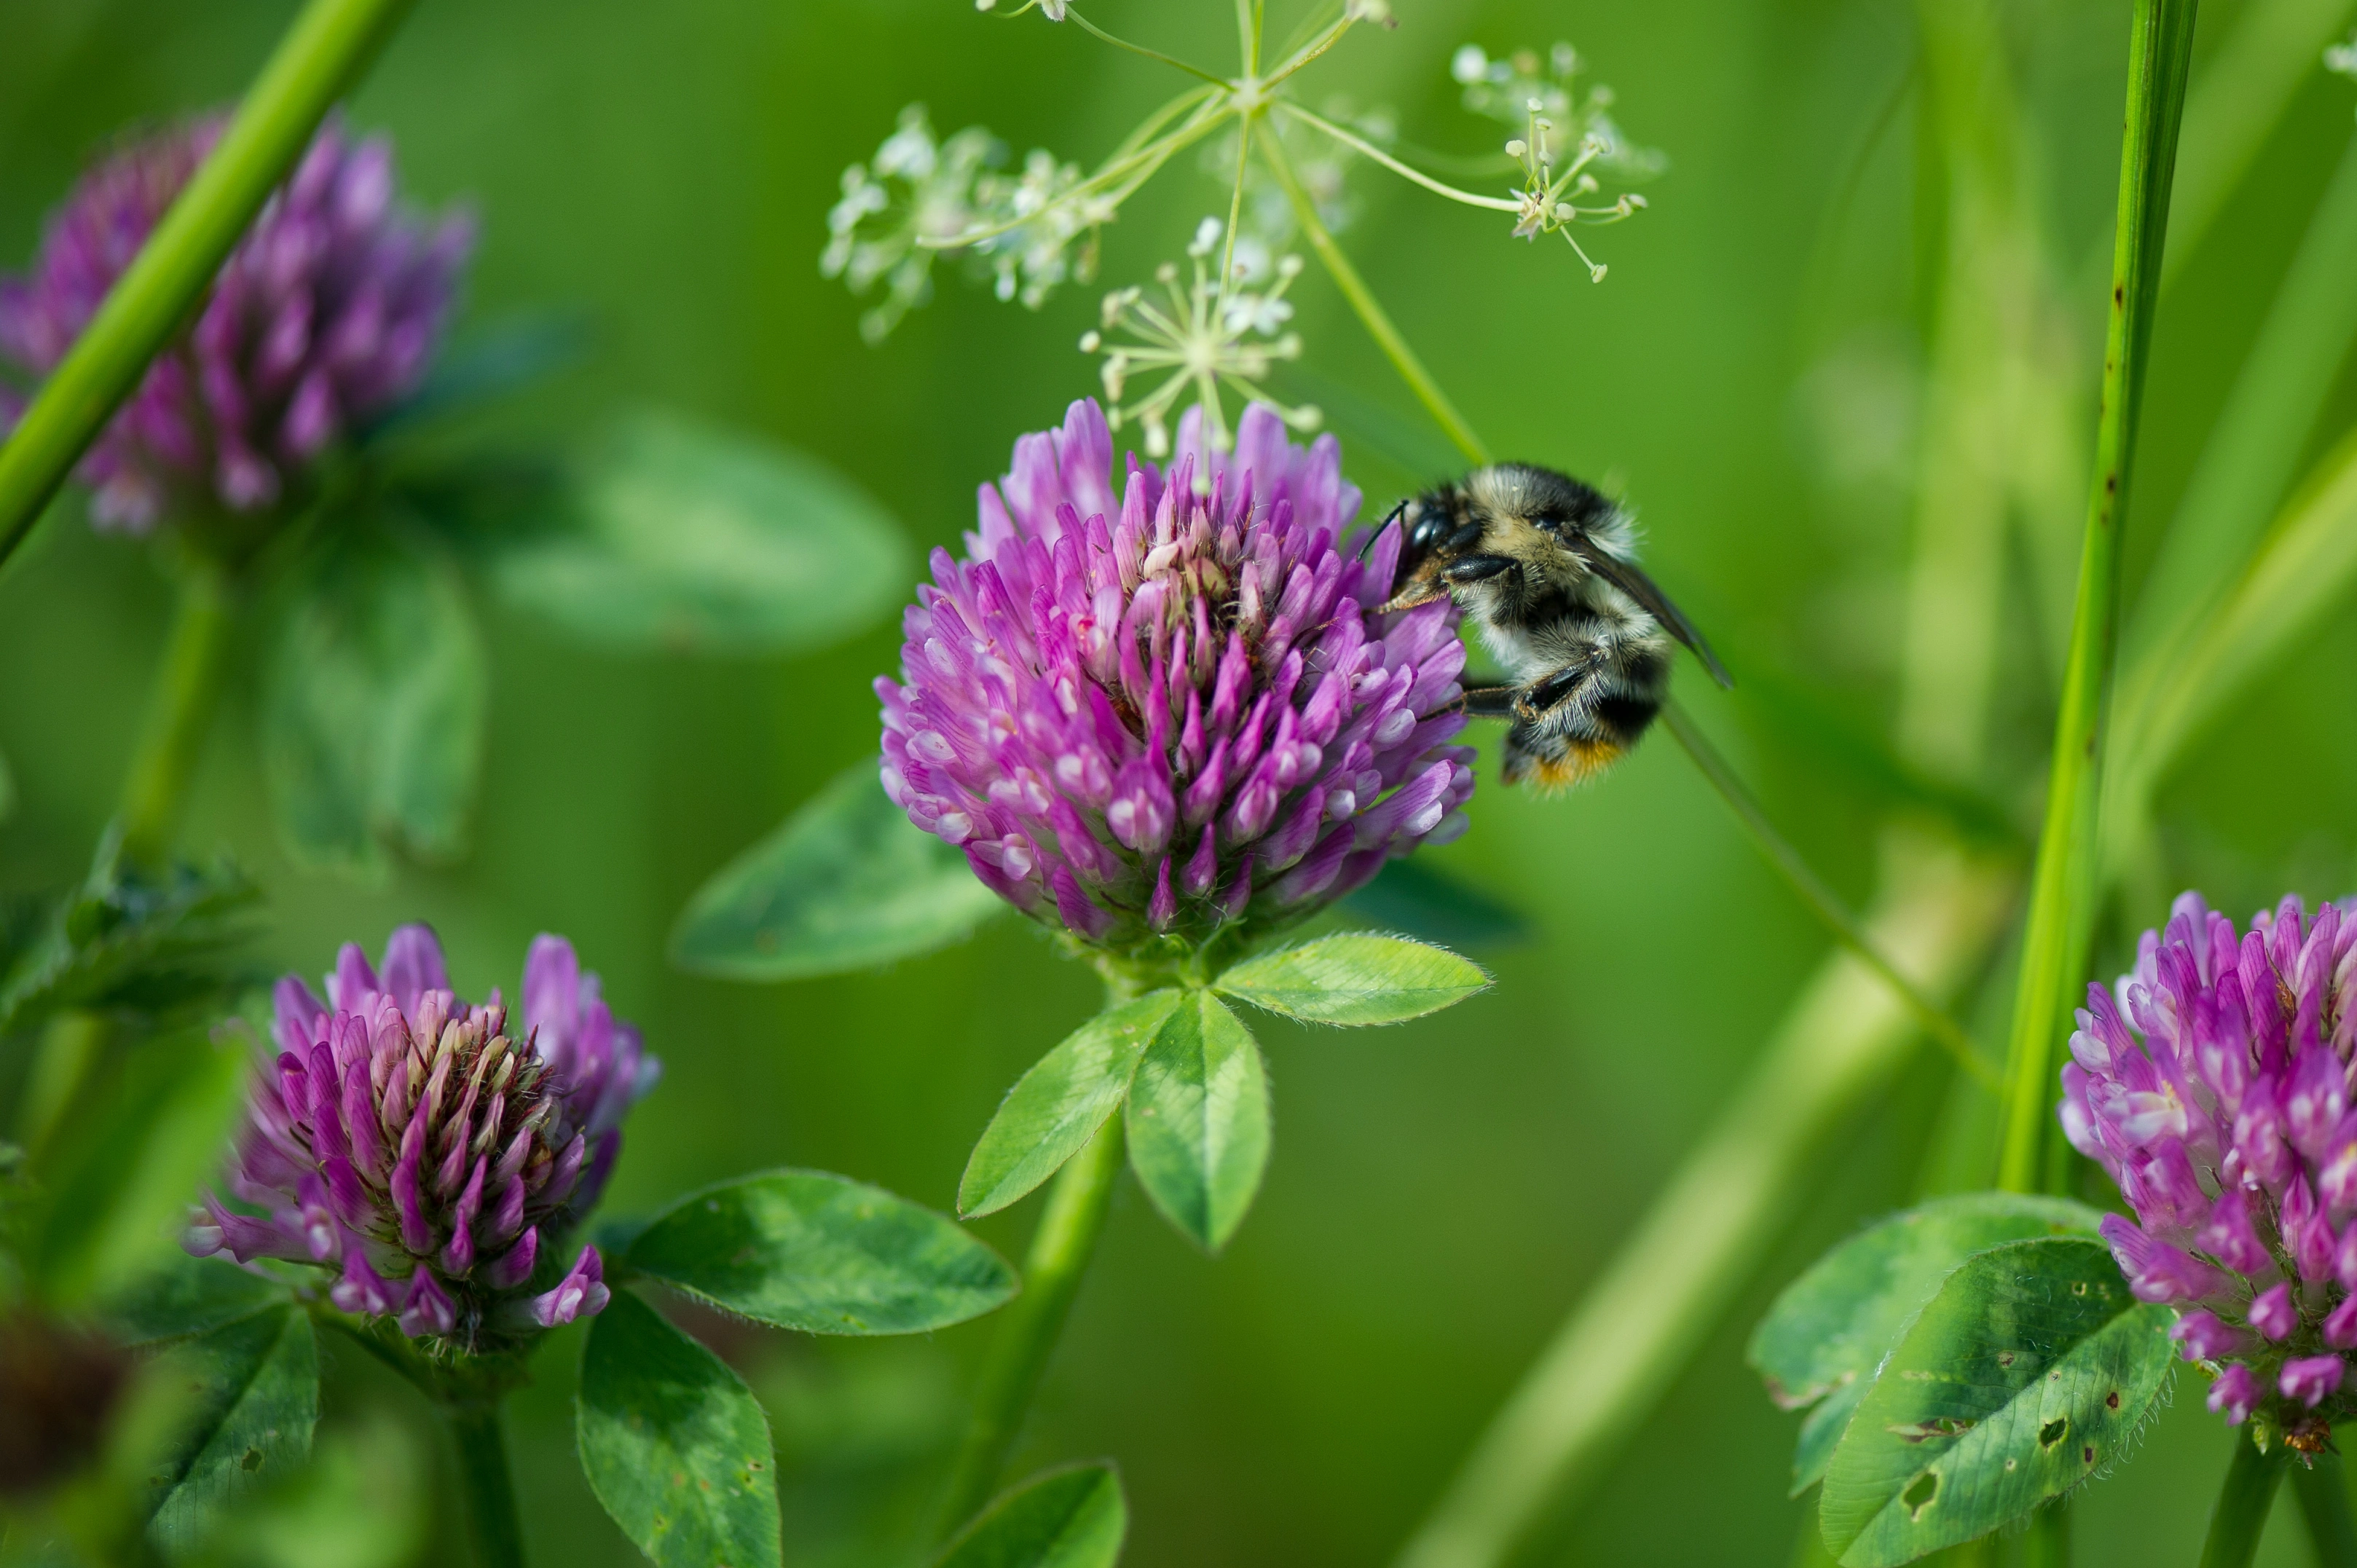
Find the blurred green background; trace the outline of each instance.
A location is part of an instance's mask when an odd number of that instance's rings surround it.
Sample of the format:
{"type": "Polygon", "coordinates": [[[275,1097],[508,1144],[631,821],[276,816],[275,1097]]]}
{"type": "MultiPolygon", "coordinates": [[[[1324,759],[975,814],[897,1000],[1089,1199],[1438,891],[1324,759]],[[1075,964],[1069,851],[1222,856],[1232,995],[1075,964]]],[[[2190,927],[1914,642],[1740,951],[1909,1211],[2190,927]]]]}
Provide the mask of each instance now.
{"type": "MultiPolygon", "coordinates": [[[[1280,1127],[1267,1188],[1227,1256],[1200,1257],[1125,1187],[1017,1463],[1114,1455],[1131,1493],[1131,1564],[1376,1563],[1394,1547],[1786,1006],[1826,943],[1666,738],[1576,797],[1542,802],[1492,789],[1489,735],[1474,831],[1437,860],[1530,913],[1535,939],[1492,953],[1494,993],[1412,1026],[1345,1035],[1266,1025],[1280,1127]]],[[[1626,128],[1672,158],[1641,220],[1592,236],[1611,278],[1592,287],[1569,257],[1361,169],[1361,217],[1344,242],[1474,424],[1497,449],[1608,480],[1641,508],[1654,569],[1745,683],[1725,698],[1682,669],[1681,689],[1813,859],[1855,900],[1867,892],[1876,796],[1794,741],[1759,693],[1792,685],[1868,727],[1886,721],[1899,639],[1927,285],[1910,102],[1913,14],[1894,0],[1394,0],[1400,28],[1353,34],[1313,90],[1396,106],[1410,141],[1484,151],[1498,133],[1458,108],[1448,52],[1574,40],[1617,91],[1626,128]]],[[[395,132],[408,190],[479,208],[485,236],[460,333],[513,309],[581,306],[597,322],[594,354],[501,415],[505,436],[562,439],[619,403],[656,401],[799,444],[856,477],[924,544],[952,542],[1014,439],[1094,386],[1074,344],[1099,291],[1070,287],[1036,317],[951,276],[880,351],[858,341],[856,303],[815,267],[840,169],[872,152],[903,103],[1092,162],[1173,84],[1067,27],[978,16],[963,0],[423,0],[350,107],[356,124],[395,132]]],[[[270,892],[269,959],[310,972],[406,918],[438,927],[463,992],[511,987],[535,930],[569,933],[669,1070],[634,1122],[608,1212],[775,1163],[842,1170],[946,1209],[968,1148],[1008,1082],[1094,1005],[1093,982],[1011,919],[960,949],[873,976],[760,988],[683,977],[662,956],[670,922],[702,879],[876,742],[871,678],[896,663],[893,628],[793,662],[623,660],[497,614],[488,768],[469,857],[366,887],[296,872],[274,845],[242,690],[205,764],[188,843],[231,847],[270,892]]],[[[1827,1156],[1805,1219],[1612,1473],[1536,1549],[1544,1562],[1784,1563],[1813,1509],[1783,1495],[1792,1431],[1741,1363],[1741,1338],[1776,1287],[1862,1218],[1910,1198],[1949,1074],[1929,1053],[1827,1156]]],[[[93,536],[68,510],[0,579],[0,738],[19,797],[0,832],[0,884],[48,886],[78,875],[115,799],[167,618],[167,588],[138,546],[93,536]]],[[[702,1320],[768,1403],[781,1456],[790,1563],[905,1562],[920,1535],[988,1322],[921,1341],[821,1342],[702,1320]]],[[[231,99],[293,11],[288,0],[8,0],[0,6],[0,266],[18,266],[91,148],[122,126],[231,99]]],[[[2357,628],[2344,616],[2202,743],[2162,800],[2169,873],[2240,916],[2287,888],[2333,897],[2357,882],[2357,628]]],[[[2350,139],[2357,88],[2314,69],[2163,309],[2132,532],[2167,515],[2316,197],[2350,139]]],[[[2088,366],[2098,353],[2128,5],[2122,0],[2005,5],[2037,193],[2070,307],[2057,348],[2088,366]]],[[[334,1345],[317,1477],[234,1546],[246,1561],[361,1564],[447,1560],[454,1546],[424,1501],[449,1463],[412,1393],[334,1345]]],[[[2228,1440],[2188,1385],[2132,1462],[2083,1500],[2082,1563],[2190,1562],[2228,1440]]],[[[544,1564],[632,1562],[571,1459],[572,1333],[547,1347],[514,1426],[532,1552],[544,1564]]],[[[1107,235],[1103,287],[1145,277],[1223,197],[1190,163],[1166,174],[1107,235]]],[[[1315,271],[1295,291],[1312,367],[1405,416],[1414,408],[1315,271]]],[[[2005,668],[1999,789],[2044,751],[2053,657],[2027,603],[2005,668]]],[[[1222,67],[1232,45],[1222,0],[1101,0],[1106,26],[1222,67]]],[[[1372,502],[1430,477],[1358,443],[1346,450],[1372,502]]],[[[978,1229],[1017,1256],[1037,1200],[978,1229]]],[[[2201,15],[2206,53],[2245,7],[2216,0],[2201,15]]],[[[2286,1507],[2267,1549],[2287,1563],[2304,1550],[2286,1507]]],[[[2318,441],[2357,413],[2345,376],[2318,441]]]]}

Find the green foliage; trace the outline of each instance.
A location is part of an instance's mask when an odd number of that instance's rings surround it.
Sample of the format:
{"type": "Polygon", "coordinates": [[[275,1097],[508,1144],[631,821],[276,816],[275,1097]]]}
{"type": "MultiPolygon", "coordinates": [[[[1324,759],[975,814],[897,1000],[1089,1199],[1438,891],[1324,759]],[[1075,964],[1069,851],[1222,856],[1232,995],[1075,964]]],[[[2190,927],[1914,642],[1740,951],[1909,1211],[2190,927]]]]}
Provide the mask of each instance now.
{"type": "Polygon", "coordinates": [[[249,1074],[248,1049],[242,1040],[213,1041],[206,1033],[185,1031],[141,1043],[124,1053],[118,1069],[103,1074],[84,1102],[36,1156],[38,1228],[27,1244],[27,1262],[48,1299],[62,1305],[106,1296],[126,1286],[170,1253],[194,1197],[214,1181],[243,1100],[249,1074]]]}
{"type": "Polygon", "coordinates": [[[993,1213],[1028,1194],[1078,1152],[1123,1102],[1146,1048],[1187,998],[1178,990],[1163,989],[1098,1015],[1049,1052],[1010,1090],[972,1153],[959,1187],[959,1210],[969,1217],[993,1213]]]}
{"type": "Polygon", "coordinates": [[[1060,1467],[1035,1477],[996,1498],[942,1551],[933,1568],[1109,1568],[1118,1560],[1127,1524],[1125,1502],[1116,1470],[1109,1462],[1060,1467]]]}
{"type": "Polygon", "coordinates": [[[283,1305],[222,1326],[174,1349],[170,1367],[185,1381],[190,1400],[178,1438],[150,1475],[150,1541],[169,1558],[178,1558],[197,1549],[238,1498],[288,1474],[308,1455],[318,1408],[317,1349],[309,1318],[297,1307],[283,1305]]]}
{"type": "Polygon", "coordinates": [[[138,1277],[106,1303],[102,1318],[106,1330],[122,1344],[139,1346],[178,1340],[207,1333],[251,1316],[286,1298],[285,1288],[219,1257],[191,1258],[176,1251],[166,1262],[138,1277]]]}
{"type": "Polygon", "coordinates": [[[1345,897],[1342,904],[1372,925],[1399,929],[1435,944],[1476,948],[1512,946],[1531,940],[1534,933],[1526,913],[1470,882],[1459,879],[1419,856],[1389,861],[1374,878],[1345,897]]]}
{"type": "Polygon", "coordinates": [[[947,1219],[881,1189],[823,1172],[783,1170],[726,1181],[685,1197],[638,1234],[626,1253],[626,1265],[731,1312],[774,1326],[819,1334],[873,1335],[926,1332],[994,1310],[1016,1292],[1017,1277],[1005,1261],[947,1219]]]}
{"type": "Polygon", "coordinates": [[[1007,906],[976,879],[961,851],[914,827],[883,792],[874,757],[846,768],[774,832],[712,876],[689,902],[672,935],[673,961],[692,972],[739,980],[782,981],[870,968],[925,953],[957,940],[1007,906]]]}
{"type": "Polygon", "coordinates": [[[1943,1280],[1971,1255],[2005,1241],[2067,1233],[2093,1235],[2099,1213],[2069,1199],[1992,1192],[1950,1196],[1886,1218],[1829,1251],[1783,1292],[1752,1335],[1748,1357],[1783,1409],[1817,1405],[1805,1422],[1793,1463],[1792,1492],[1796,1496],[1818,1480],[1881,1361],[1918,1310],[1935,1294],[1943,1280]]]}
{"type": "Polygon", "coordinates": [[[628,1291],[619,1291],[592,1324],[582,1366],[576,1406],[576,1437],[581,1466],[599,1500],[626,1535],[662,1568],[774,1568],[781,1555],[774,1459],[766,1416],[744,1382],[733,1370],[628,1291]]]}
{"type": "Polygon", "coordinates": [[[620,650],[776,655],[826,646],[868,625],[906,595],[910,575],[907,548],[893,521],[865,493],[816,459],[770,442],[708,427],[678,416],[647,412],[619,422],[573,475],[560,507],[562,524],[519,540],[493,562],[493,578],[505,596],[581,638],[620,650]]]}
{"type": "Polygon", "coordinates": [[[125,1013],[153,1022],[182,1017],[219,1002],[240,978],[230,955],[253,934],[260,892],[226,861],[203,868],[182,865],[154,874],[104,864],[85,886],[59,900],[45,920],[33,916],[31,907],[18,904],[13,960],[0,986],[0,1036],[29,1029],[65,1007],[125,1013]]]}
{"type": "Polygon", "coordinates": [[[263,674],[261,746],[281,837],[297,863],[380,875],[387,842],[425,858],[451,858],[462,853],[482,749],[489,681],[481,636],[455,564],[442,545],[382,514],[372,519],[332,519],[328,540],[301,571],[283,608],[263,674]]]}
{"type": "Polygon", "coordinates": [[[1308,1022],[1351,1026],[1397,1023],[1438,1011],[1487,988],[1491,979],[1480,967],[1445,950],[1397,937],[1351,932],[1324,937],[1249,959],[1222,973],[1214,983],[1219,991],[1273,1012],[1308,1022]]]}
{"type": "Polygon", "coordinates": [[[1271,1114],[1267,1077],[1255,1039],[1232,1011],[1209,992],[1190,992],[1149,1044],[1136,1069],[1125,1115],[1131,1165],[1156,1207],[1182,1231],[1210,1251],[1223,1247],[1249,1208],[1260,1184],[1269,1154],[1271,1114]]]}
{"type": "Polygon", "coordinates": [[[2104,1244],[2086,1238],[2055,1237],[2008,1242],[1976,1253],[1951,1273],[1885,1359],[1826,1470],[1819,1513],[1825,1543],[1846,1568],[1883,1568],[1988,1533],[2083,1482],[2120,1455],[2169,1376],[2173,1359],[2169,1309],[2135,1301],[2104,1244]]]}

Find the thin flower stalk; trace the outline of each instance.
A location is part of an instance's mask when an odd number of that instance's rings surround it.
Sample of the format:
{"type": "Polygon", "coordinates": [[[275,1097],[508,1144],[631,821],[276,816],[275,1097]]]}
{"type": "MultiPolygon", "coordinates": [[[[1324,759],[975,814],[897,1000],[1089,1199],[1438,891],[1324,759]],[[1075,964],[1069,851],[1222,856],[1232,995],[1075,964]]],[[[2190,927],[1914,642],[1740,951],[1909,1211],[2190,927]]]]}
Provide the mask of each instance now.
{"type": "Polygon", "coordinates": [[[2035,1191],[2048,1180],[2043,1091],[2068,990],[2084,975],[2093,918],[2100,843],[2096,829],[2121,596],[2122,539],[2149,337],[2158,304],[2168,209],[2194,27],[2196,0],[2140,0],[2132,21],[2128,94],[2095,470],[2081,556],[2078,595],[2052,751],[2045,819],[2035,865],[2008,1056],[2009,1097],[1997,1184],[2009,1190],[2035,1191]]]}

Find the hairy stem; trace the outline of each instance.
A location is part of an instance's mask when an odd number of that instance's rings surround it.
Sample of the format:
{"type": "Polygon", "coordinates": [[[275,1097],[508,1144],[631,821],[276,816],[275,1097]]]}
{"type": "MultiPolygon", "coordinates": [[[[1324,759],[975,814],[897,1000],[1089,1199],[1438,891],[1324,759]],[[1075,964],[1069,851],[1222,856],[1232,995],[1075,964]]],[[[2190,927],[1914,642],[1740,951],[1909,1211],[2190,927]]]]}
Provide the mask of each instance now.
{"type": "Polygon", "coordinates": [[[2302,1513],[2318,1568],[2357,1568],[2357,1520],[2352,1514],[2346,1467],[2340,1454],[2328,1450],[2290,1469],[2293,1491],[2302,1513]]]}
{"type": "MultiPolygon", "coordinates": [[[[1055,1177],[1026,1259],[1023,1293],[1000,1314],[998,1335],[985,1366],[972,1419],[955,1463],[942,1516],[940,1535],[946,1540],[990,1501],[1094,1252],[1125,1155],[1124,1125],[1116,1113],[1055,1177]]],[[[1134,998],[1139,989],[1109,976],[1108,1007],[1134,998]]]]}
{"type": "Polygon", "coordinates": [[[1486,464],[1490,459],[1488,451],[1405,340],[1318,215],[1315,204],[1300,183],[1273,127],[1264,123],[1258,126],[1264,158],[1286,194],[1306,237],[1374,341],[1454,446],[1472,463],[1486,464]]]}
{"type": "Polygon", "coordinates": [[[2045,1183],[2053,1042],[2067,1015],[2070,991],[2084,974],[2092,927],[2099,847],[2095,830],[2121,596],[2122,537],[2148,340],[2157,306],[2169,194],[2198,0],[2138,0],[2131,29],[2129,78],[2095,473],[2082,547],[2078,593],[2052,752],[2045,821],[2037,855],[2008,1056],[2009,1095],[1997,1184],[2007,1190],[2033,1191],[2045,1183]]]}
{"type": "Polygon", "coordinates": [[[191,779],[200,760],[218,703],[233,620],[232,586],[224,569],[209,558],[191,551],[178,571],[178,602],[146,721],[126,779],[119,812],[122,854],[133,865],[161,865],[171,852],[191,779]]]}
{"type": "Polygon", "coordinates": [[[448,1403],[444,1410],[457,1448],[460,1487],[464,1498],[469,1530],[479,1568],[522,1568],[525,1559],[504,1434],[501,1404],[493,1400],[448,1403]]]}
{"type": "Polygon", "coordinates": [[[2234,1450],[2215,1504],[2199,1568],[2246,1568],[2254,1561],[2277,1485],[2290,1459],[2290,1449],[2279,1439],[2263,1453],[2246,1430],[2236,1430],[2234,1450]]]}
{"type": "Polygon", "coordinates": [[[73,467],[191,310],[264,200],[295,165],[328,108],[352,83],[406,9],[410,0],[311,0],[282,38],[221,141],[154,231],[0,450],[0,563],[17,548],[73,467]]]}

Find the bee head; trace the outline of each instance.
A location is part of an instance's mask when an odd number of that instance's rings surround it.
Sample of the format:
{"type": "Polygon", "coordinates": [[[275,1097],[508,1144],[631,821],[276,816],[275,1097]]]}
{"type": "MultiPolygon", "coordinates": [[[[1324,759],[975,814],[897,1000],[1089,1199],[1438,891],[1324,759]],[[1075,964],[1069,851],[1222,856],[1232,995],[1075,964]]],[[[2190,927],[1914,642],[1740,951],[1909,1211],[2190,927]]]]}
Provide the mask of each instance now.
{"type": "Polygon", "coordinates": [[[1394,596],[1383,607],[1386,610],[1405,610],[1445,596],[1448,591],[1438,574],[1453,559],[1473,546],[1480,539],[1484,524],[1474,515],[1465,487],[1451,484],[1441,487],[1402,503],[1399,514],[1404,532],[1394,596]]]}

